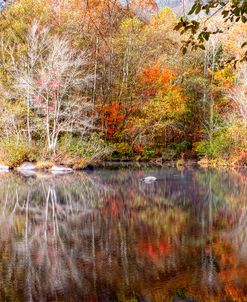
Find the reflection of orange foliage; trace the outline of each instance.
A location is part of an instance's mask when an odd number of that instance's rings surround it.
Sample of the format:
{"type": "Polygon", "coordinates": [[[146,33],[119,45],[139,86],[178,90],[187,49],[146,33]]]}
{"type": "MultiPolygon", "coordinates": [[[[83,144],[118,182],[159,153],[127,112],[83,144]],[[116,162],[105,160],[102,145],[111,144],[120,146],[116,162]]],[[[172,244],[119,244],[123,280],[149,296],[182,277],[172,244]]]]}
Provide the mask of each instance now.
{"type": "Polygon", "coordinates": [[[232,264],[236,262],[235,252],[234,251],[230,242],[226,242],[228,241],[222,239],[213,244],[213,249],[215,254],[219,257],[220,257],[220,262],[222,266],[225,266],[227,264],[232,264]]]}
{"type": "Polygon", "coordinates": [[[147,256],[153,260],[160,257],[161,256],[169,255],[171,253],[172,249],[172,248],[171,244],[167,243],[168,242],[161,241],[153,243],[152,242],[142,241],[139,248],[142,256],[147,256]]]}
{"type": "Polygon", "coordinates": [[[235,280],[239,280],[241,279],[246,281],[247,272],[247,268],[239,263],[236,250],[232,247],[231,243],[225,240],[221,239],[213,244],[213,250],[215,254],[219,259],[220,271],[218,275],[221,281],[225,284],[225,288],[226,294],[233,298],[233,301],[247,301],[247,293],[244,288],[242,288],[239,284],[234,282],[235,280]]]}
{"type": "Polygon", "coordinates": [[[234,299],[232,300],[238,302],[243,302],[247,301],[247,297],[246,292],[245,294],[243,289],[241,289],[237,288],[230,284],[226,285],[226,292],[228,292],[229,296],[234,299]]]}
{"type": "Polygon", "coordinates": [[[116,196],[110,196],[107,198],[107,202],[102,210],[102,212],[109,213],[113,216],[117,216],[124,207],[123,201],[118,197],[116,196]]]}

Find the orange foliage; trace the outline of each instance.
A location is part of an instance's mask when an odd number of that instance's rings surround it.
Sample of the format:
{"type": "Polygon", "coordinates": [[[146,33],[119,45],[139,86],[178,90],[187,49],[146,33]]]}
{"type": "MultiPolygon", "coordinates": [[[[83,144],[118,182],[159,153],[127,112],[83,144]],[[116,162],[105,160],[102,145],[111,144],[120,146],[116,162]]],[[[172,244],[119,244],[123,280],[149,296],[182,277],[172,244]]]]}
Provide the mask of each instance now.
{"type": "Polygon", "coordinates": [[[155,95],[160,89],[166,89],[164,90],[173,89],[177,89],[176,86],[171,86],[171,81],[175,79],[175,75],[171,70],[164,68],[163,69],[161,65],[158,61],[153,67],[143,68],[139,76],[141,85],[144,86],[144,89],[146,96],[151,97],[155,95]]]}
{"type": "Polygon", "coordinates": [[[230,89],[231,88],[232,88],[234,83],[235,77],[235,76],[232,70],[228,68],[224,68],[219,70],[214,73],[214,79],[218,84],[219,86],[230,89]]]}
{"type": "Polygon", "coordinates": [[[161,84],[165,84],[169,82],[175,78],[175,76],[173,72],[167,69],[164,69],[162,68],[160,63],[158,62],[152,67],[147,68],[143,68],[140,78],[141,79],[141,83],[145,85],[146,84],[153,84],[154,82],[158,82],[161,84]]]}
{"type": "Polygon", "coordinates": [[[114,136],[119,128],[119,127],[125,119],[126,117],[126,106],[117,102],[111,102],[113,103],[102,105],[104,106],[97,106],[99,114],[99,121],[107,133],[108,136],[114,136]]]}
{"type": "Polygon", "coordinates": [[[144,151],[144,147],[140,144],[135,144],[134,147],[134,152],[139,153],[143,153],[144,151]]]}
{"type": "Polygon", "coordinates": [[[238,160],[237,158],[239,164],[242,165],[246,165],[247,161],[247,150],[241,150],[239,153],[238,158],[238,160]]]}
{"type": "Polygon", "coordinates": [[[123,15],[124,11],[123,7],[118,1],[104,0],[105,1],[97,0],[89,0],[85,1],[75,0],[48,0],[48,2],[52,8],[55,15],[59,16],[60,22],[68,22],[74,24],[82,24],[85,32],[102,36],[107,37],[111,31],[115,29],[115,24],[117,24],[123,15]]]}

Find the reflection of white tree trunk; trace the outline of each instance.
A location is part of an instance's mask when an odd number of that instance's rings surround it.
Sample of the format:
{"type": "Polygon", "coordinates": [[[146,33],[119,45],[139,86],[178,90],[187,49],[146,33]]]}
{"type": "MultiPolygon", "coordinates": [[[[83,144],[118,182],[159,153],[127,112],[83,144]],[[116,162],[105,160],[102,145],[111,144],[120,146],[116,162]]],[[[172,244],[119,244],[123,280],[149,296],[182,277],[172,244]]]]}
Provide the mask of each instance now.
{"type": "Polygon", "coordinates": [[[209,172],[209,178],[207,184],[207,189],[203,200],[204,204],[201,215],[202,234],[207,240],[207,244],[206,248],[207,250],[207,254],[205,254],[205,247],[204,245],[201,252],[202,270],[202,274],[203,276],[202,283],[207,285],[210,291],[214,292],[213,291],[219,287],[218,281],[217,274],[214,263],[215,261],[215,257],[213,251],[213,224],[214,220],[213,213],[213,209],[216,205],[218,200],[217,196],[214,194],[212,184],[212,176],[209,172]]]}
{"type": "Polygon", "coordinates": [[[25,279],[26,297],[27,302],[37,298],[37,290],[40,295],[39,300],[45,299],[41,294],[45,292],[56,292],[56,290],[63,289],[70,286],[71,279],[80,288],[84,277],[78,267],[78,256],[79,254],[81,261],[91,262],[93,266],[92,274],[95,289],[97,280],[95,236],[98,236],[98,229],[95,229],[94,212],[94,207],[97,207],[97,203],[104,194],[105,188],[101,185],[96,185],[94,181],[85,175],[80,178],[73,191],[70,185],[66,186],[66,179],[63,187],[60,179],[55,177],[48,180],[45,179],[38,182],[38,186],[29,186],[23,191],[21,187],[14,189],[9,186],[5,186],[5,191],[0,192],[0,198],[5,197],[1,210],[1,219],[0,224],[5,223],[8,228],[8,234],[11,235],[11,230],[18,216],[22,217],[24,221],[23,240],[16,242],[13,248],[13,260],[20,255],[24,260],[25,279]],[[83,249],[77,254],[68,248],[68,242],[74,242],[76,247],[81,247],[82,243],[80,237],[84,233],[91,233],[91,250],[83,249]],[[82,219],[90,219],[91,223],[79,232],[75,231],[70,228],[70,223],[81,223],[82,219]],[[38,269],[46,272],[47,280],[38,280],[42,276],[36,273],[38,269]],[[40,205],[39,200],[44,202],[40,205]]]}
{"type": "Polygon", "coordinates": [[[240,256],[245,257],[247,256],[247,232],[246,234],[247,226],[247,207],[245,206],[241,208],[241,214],[239,219],[237,223],[234,227],[230,232],[226,234],[226,237],[230,239],[237,248],[240,256]]]}

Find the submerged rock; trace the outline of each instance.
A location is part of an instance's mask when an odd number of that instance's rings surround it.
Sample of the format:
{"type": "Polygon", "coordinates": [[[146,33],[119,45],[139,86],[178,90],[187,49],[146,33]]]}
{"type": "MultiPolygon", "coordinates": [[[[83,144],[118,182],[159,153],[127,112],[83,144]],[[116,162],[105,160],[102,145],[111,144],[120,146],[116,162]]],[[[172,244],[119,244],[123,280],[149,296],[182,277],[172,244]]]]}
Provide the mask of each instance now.
{"type": "Polygon", "coordinates": [[[32,163],[26,162],[24,163],[19,167],[18,166],[17,170],[24,171],[32,171],[36,169],[36,165],[32,163]]]}
{"type": "Polygon", "coordinates": [[[53,173],[58,173],[56,174],[64,173],[68,173],[73,171],[73,169],[65,166],[61,166],[56,165],[52,166],[51,171],[53,173]]]}

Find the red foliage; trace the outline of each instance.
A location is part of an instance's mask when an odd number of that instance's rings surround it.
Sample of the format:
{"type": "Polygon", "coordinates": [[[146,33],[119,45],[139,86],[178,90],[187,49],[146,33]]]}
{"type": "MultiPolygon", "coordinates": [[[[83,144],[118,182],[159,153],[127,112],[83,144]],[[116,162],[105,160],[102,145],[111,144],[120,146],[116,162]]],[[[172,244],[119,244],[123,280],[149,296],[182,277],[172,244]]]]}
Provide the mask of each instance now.
{"type": "Polygon", "coordinates": [[[109,137],[110,136],[114,136],[114,135],[117,131],[118,130],[120,125],[124,120],[126,116],[126,109],[124,105],[117,102],[113,102],[113,103],[102,105],[104,106],[98,106],[99,117],[99,121],[100,123],[106,131],[109,137]]]}
{"type": "Polygon", "coordinates": [[[172,71],[168,69],[162,68],[161,64],[158,61],[153,67],[143,68],[139,76],[140,80],[139,80],[141,85],[145,87],[143,88],[144,92],[147,97],[152,97],[161,89],[166,90],[173,89],[177,89],[176,86],[172,86],[170,85],[171,81],[175,79],[175,75],[172,71]]]}
{"type": "Polygon", "coordinates": [[[97,110],[99,114],[99,123],[101,126],[106,132],[109,137],[110,137],[114,136],[123,124],[129,114],[135,112],[137,109],[136,105],[129,108],[128,108],[126,104],[120,103],[116,101],[108,104],[101,105],[100,103],[100,99],[98,97],[97,102],[98,102],[97,109],[97,110]]]}
{"type": "Polygon", "coordinates": [[[134,152],[137,153],[143,153],[144,152],[144,148],[141,144],[138,144],[134,145],[134,152]]]}

